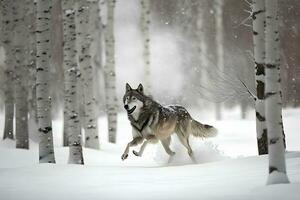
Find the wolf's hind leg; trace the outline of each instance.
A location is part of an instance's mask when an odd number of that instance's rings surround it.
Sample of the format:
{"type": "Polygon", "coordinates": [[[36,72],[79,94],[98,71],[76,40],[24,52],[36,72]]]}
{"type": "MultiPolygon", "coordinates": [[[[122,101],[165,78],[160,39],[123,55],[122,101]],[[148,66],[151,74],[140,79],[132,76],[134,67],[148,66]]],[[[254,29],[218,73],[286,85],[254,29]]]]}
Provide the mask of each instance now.
{"type": "Polygon", "coordinates": [[[165,150],[168,155],[173,156],[175,155],[175,152],[172,151],[169,146],[170,146],[171,138],[171,137],[166,138],[168,139],[160,140],[162,144],[162,146],[163,146],[165,150]]]}
{"type": "Polygon", "coordinates": [[[186,141],[187,145],[189,148],[188,152],[189,156],[194,163],[197,163],[196,158],[195,160],[194,154],[190,146],[189,142],[189,138],[186,138],[186,141]]]}
{"type": "Polygon", "coordinates": [[[146,141],[144,141],[139,151],[138,152],[134,150],[133,149],[133,154],[137,156],[141,157],[148,143],[147,139],[146,141]]]}
{"type": "Polygon", "coordinates": [[[184,137],[182,134],[178,133],[177,134],[177,135],[179,139],[183,146],[185,146],[188,152],[189,157],[190,157],[193,162],[196,162],[192,149],[189,143],[189,139],[188,137],[184,137]]]}

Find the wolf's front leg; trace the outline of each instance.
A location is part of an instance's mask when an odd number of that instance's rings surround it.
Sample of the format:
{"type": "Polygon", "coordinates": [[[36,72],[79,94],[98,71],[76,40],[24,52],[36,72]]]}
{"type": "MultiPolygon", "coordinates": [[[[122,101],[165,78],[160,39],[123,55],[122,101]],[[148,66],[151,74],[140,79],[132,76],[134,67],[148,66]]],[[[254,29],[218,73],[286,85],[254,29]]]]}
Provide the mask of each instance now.
{"type": "Polygon", "coordinates": [[[162,144],[162,145],[164,148],[166,152],[169,156],[174,156],[175,155],[175,151],[174,153],[170,148],[171,137],[169,137],[163,140],[160,140],[162,144]]]}
{"type": "Polygon", "coordinates": [[[156,143],[158,141],[156,137],[154,136],[156,135],[147,135],[145,139],[147,140],[145,141],[144,141],[139,151],[138,152],[134,150],[133,149],[133,154],[137,156],[141,157],[148,143],[156,143]]]}
{"type": "Polygon", "coordinates": [[[135,137],[132,141],[128,143],[124,152],[122,156],[121,157],[122,161],[123,160],[127,159],[130,147],[135,146],[143,142],[143,138],[141,137],[135,137]]]}
{"type": "Polygon", "coordinates": [[[148,143],[148,140],[147,140],[145,141],[144,141],[139,151],[138,152],[134,150],[133,149],[133,154],[139,157],[141,157],[148,143]]]}

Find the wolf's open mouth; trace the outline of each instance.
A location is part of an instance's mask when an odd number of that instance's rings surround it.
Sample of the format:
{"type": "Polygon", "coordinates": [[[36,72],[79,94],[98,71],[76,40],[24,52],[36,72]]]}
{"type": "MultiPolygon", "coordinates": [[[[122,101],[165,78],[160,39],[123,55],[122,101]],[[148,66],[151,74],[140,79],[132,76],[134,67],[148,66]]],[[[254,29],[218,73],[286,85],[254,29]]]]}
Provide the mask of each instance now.
{"type": "Polygon", "coordinates": [[[127,111],[127,112],[129,115],[133,113],[135,111],[136,107],[135,105],[132,109],[128,110],[127,111]]]}

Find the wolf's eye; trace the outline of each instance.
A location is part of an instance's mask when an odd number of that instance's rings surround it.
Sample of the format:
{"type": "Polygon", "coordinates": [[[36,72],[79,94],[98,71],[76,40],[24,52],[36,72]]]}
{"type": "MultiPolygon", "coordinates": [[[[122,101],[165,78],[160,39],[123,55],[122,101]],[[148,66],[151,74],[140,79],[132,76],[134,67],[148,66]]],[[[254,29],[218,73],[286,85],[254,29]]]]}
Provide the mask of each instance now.
{"type": "Polygon", "coordinates": [[[135,101],[136,99],[136,97],[132,97],[132,100],[135,101]]]}
{"type": "Polygon", "coordinates": [[[126,100],[129,100],[129,96],[128,97],[127,95],[126,100]]]}

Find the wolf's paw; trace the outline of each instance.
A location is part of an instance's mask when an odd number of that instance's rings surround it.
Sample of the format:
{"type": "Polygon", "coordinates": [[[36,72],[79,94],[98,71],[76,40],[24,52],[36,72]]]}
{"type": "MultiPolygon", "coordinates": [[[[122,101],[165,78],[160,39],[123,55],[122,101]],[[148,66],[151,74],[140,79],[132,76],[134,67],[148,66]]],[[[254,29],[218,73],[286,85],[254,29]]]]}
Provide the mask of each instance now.
{"type": "Polygon", "coordinates": [[[169,156],[168,162],[166,163],[171,164],[173,162],[174,158],[173,156],[169,156]]]}
{"type": "Polygon", "coordinates": [[[128,158],[128,154],[123,154],[121,157],[121,158],[123,161],[128,158]]]}
{"type": "Polygon", "coordinates": [[[134,150],[132,151],[134,155],[140,157],[141,155],[136,151],[134,150]]]}

